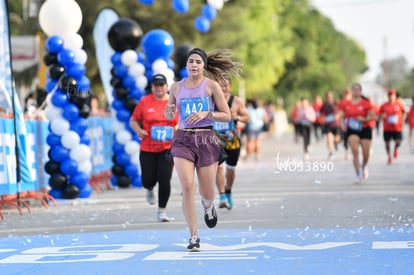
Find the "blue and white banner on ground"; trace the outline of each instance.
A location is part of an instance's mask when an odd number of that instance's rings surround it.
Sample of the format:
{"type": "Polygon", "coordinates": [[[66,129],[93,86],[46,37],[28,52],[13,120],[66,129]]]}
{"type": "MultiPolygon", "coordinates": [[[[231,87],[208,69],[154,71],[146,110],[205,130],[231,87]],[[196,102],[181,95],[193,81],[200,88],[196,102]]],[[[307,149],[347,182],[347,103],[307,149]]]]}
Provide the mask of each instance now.
{"type": "Polygon", "coordinates": [[[200,230],[201,252],[186,252],[187,241],[185,230],[130,230],[111,232],[103,232],[0,238],[2,245],[0,249],[0,266],[3,274],[133,274],[303,274],[334,274],[338,275],[359,274],[387,275],[391,274],[408,275],[414,274],[414,245],[413,228],[361,228],[350,229],[309,229],[305,228],[289,229],[230,229],[200,230]]]}
{"type": "MultiPolygon", "coordinates": [[[[44,170],[44,166],[49,159],[48,154],[49,147],[46,142],[47,137],[49,133],[48,121],[34,120],[25,120],[26,135],[19,135],[20,152],[19,157],[19,163],[27,168],[21,170],[22,179],[20,183],[17,182],[16,171],[16,160],[14,127],[14,123],[12,119],[0,119],[0,195],[5,194],[16,194],[17,192],[24,191],[38,190],[48,186],[49,175],[44,170]]],[[[91,140],[90,144],[92,159],[91,159],[93,168],[91,174],[94,175],[111,169],[112,165],[112,117],[90,117],[88,120],[88,135],[91,140]]]]}

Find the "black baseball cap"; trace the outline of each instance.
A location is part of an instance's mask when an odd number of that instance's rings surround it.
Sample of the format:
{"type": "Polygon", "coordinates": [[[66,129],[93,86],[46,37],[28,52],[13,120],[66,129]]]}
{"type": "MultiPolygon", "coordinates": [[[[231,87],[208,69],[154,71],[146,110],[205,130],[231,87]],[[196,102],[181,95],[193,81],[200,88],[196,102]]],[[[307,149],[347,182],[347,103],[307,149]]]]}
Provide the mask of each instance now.
{"type": "Polygon", "coordinates": [[[167,84],[167,80],[165,76],[162,74],[155,74],[152,79],[151,85],[152,84],[163,84],[163,85],[167,84]]]}

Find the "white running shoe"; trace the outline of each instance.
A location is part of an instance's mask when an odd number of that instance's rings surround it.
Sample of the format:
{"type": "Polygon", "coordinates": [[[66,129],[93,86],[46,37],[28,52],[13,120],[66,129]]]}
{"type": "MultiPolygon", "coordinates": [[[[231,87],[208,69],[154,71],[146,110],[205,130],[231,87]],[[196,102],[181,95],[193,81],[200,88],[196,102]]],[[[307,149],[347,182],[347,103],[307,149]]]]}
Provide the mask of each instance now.
{"type": "Polygon", "coordinates": [[[169,222],[171,221],[169,217],[167,216],[166,212],[163,212],[159,211],[158,214],[158,222],[169,222]]]}

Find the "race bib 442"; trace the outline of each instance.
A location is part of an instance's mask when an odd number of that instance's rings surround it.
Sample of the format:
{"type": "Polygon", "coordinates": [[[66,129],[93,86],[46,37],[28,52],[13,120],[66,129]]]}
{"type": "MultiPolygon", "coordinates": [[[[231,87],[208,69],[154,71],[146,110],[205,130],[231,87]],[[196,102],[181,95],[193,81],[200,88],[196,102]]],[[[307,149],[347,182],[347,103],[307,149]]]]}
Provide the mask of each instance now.
{"type": "Polygon", "coordinates": [[[197,112],[210,111],[210,98],[211,97],[207,96],[205,97],[185,98],[181,99],[181,114],[184,119],[191,115],[193,113],[197,112]]]}

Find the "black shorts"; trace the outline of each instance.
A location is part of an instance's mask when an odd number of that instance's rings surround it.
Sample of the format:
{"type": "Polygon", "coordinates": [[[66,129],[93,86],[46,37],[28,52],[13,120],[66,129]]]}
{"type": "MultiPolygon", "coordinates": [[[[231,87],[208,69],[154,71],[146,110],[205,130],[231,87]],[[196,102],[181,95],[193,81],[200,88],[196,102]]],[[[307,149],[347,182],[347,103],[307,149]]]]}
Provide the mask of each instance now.
{"type": "Polygon", "coordinates": [[[340,131],[339,127],[334,127],[325,125],[325,133],[331,133],[336,136],[337,135],[341,134],[340,133],[340,131]]]}
{"type": "Polygon", "coordinates": [[[355,135],[359,136],[360,139],[365,139],[372,140],[372,128],[370,127],[365,127],[360,130],[362,131],[356,131],[351,129],[347,129],[345,135],[346,141],[350,135],[355,135]]]}
{"type": "Polygon", "coordinates": [[[396,140],[402,140],[402,132],[400,131],[384,131],[383,134],[384,141],[388,142],[389,141],[392,139],[395,141],[396,140]]]}
{"type": "Polygon", "coordinates": [[[240,154],[241,149],[239,148],[240,149],[230,150],[227,149],[225,150],[228,156],[225,162],[226,162],[227,165],[232,167],[236,167],[240,154]]]}

